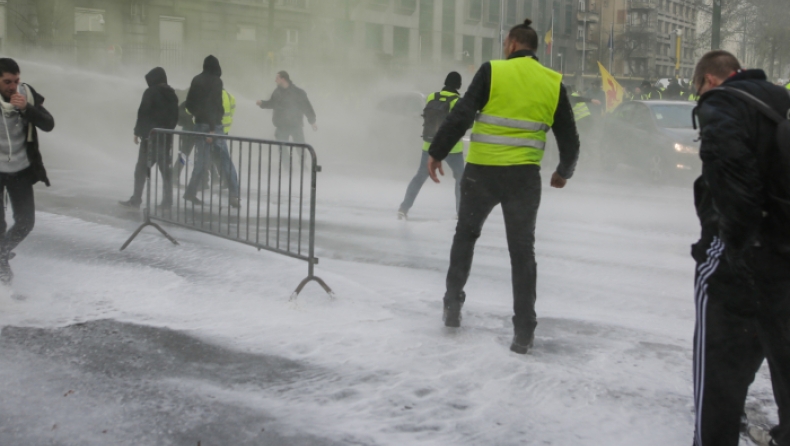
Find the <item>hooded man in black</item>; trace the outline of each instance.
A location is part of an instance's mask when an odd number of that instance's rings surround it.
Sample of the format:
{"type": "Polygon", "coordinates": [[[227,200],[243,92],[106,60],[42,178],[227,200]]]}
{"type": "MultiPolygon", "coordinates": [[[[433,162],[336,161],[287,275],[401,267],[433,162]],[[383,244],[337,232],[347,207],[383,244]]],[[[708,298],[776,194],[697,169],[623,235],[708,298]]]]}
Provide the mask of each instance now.
{"type": "Polygon", "coordinates": [[[169,167],[172,145],[172,135],[161,139],[162,145],[155,145],[148,139],[151,132],[154,128],[174,129],[178,121],[178,98],[175,92],[167,83],[166,71],[160,67],[156,67],[146,74],[145,78],[149,87],[144,93],[138,111],[138,116],[134,132],[134,143],[140,145],[134,176],[134,191],[132,197],[127,201],[120,201],[121,205],[134,208],[139,208],[142,202],[142,195],[146,180],[152,163],[158,164],[163,180],[164,193],[162,206],[170,206],[172,202],[171,171],[169,167]],[[149,148],[153,148],[157,153],[149,154],[149,148]]]}
{"type": "MultiPolygon", "coordinates": [[[[222,121],[224,111],[222,94],[224,86],[221,79],[222,71],[218,60],[214,55],[210,55],[205,58],[203,66],[203,72],[193,78],[185,104],[188,111],[194,116],[194,132],[224,135],[222,121]]],[[[197,187],[201,185],[212,161],[212,151],[217,151],[221,160],[221,168],[226,178],[231,178],[233,166],[227,149],[216,137],[201,138],[196,139],[196,152],[194,168],[192,175],[184,195],[185,199],[196,205],[202,205],[203,201],[197,198],[197,187]]],[[[234,207],[239,207],[238,191],[231,187],[229,203],[234,207]]]]}

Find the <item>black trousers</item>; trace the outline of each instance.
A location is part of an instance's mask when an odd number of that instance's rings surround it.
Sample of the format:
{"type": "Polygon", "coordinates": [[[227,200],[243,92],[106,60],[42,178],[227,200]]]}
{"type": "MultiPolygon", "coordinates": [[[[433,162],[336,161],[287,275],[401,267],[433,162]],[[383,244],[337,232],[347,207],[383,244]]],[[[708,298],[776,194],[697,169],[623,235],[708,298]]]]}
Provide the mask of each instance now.
{"type": "Polygon", "coordinates": [[[14,218],[14,224],[8,232],[4,211],[0,217],[0,257],[5,257],[23,241],[33,229],[35,222],[35,204],[33,188],[33,174],[30,167],[19,172],[10,174],[6,173],[0,173],[0,196],[4,200],[7,190],[14,218]]]}
{"type": "Polygon", "coordinates": [[[733,272],[724,254],[724,245],[717,237],[711,241],[695,245],[693,251],[697,264],[695,290],[697,318],[694,341],[694,379],[696,420],[695,429],[695,446],[738,446],[740,421],[749,387],[764,359],[768,361],[774,394],[779,410],[780,423],[771,433],[779,446],[790,446],[790,260],[780,258],[766,249],[756,249],[748,261],[755,272],[754,283],[749,282],[733,272]]]}
{"type": "Polygon", "coordinates": [[[141,140],[138,154],[138,158],[134,174],[134,190],[130,202],[137,205],[142,204],[142,196],[145,186],[146,180],[149,174],[149,170],[152,165],[157,164],[162,177],[163,202],[172,202],[172,170],[170,169],[172,145],[172,136],[159,135],[158,141],[151,141],[147,138],[141,140]]]}
{"type": "Polygon", "coordinates": [[[534,249],[536,220],[541,196],[541,180],[538,165],[510,166],[486,166],[467,164],[461,184],[461,198],[458,222],[451,252],[450,265],[447,277],[447,291],[445,301],[459,299],[470,274],[475,244],[481,233],[483,225],[495,206],[501,204],[504,216],[508,246],[511,260],[514,307],[513,325],[517,333],[532,333],[537,325],[535,308],[537,269],[534,249]]]}
{"type": "Polygon", "coordinates": [[[288,127],[276,127],[275,132],[275,139],[278,141],[289,141],[289,137],[292,142],[297,143],[304,143],[305,141],[303,127],[299,126],[290,126],[288,127]]]}

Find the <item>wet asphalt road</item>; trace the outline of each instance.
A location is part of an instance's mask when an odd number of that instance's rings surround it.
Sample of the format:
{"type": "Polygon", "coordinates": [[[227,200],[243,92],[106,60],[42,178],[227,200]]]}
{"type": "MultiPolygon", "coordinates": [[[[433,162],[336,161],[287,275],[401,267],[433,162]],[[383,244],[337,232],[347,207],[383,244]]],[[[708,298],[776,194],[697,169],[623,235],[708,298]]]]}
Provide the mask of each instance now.
{"type": "MultiPolygon", "coordinates": [[[[55,329],[4,327],[0,336],[0,446],[43,445],[246,445],[333,446],[341,443],[297,432],[279,425],[276,413],[268,413],[223,393],[249,391],[251,399],[261,399],[266,392],[286,392],[301,380],[324,376],[327,372],[279,357],[238,352],[206,343],[189,335],[168,329],[123,323],[112,320],[101,320],[55,329]]],[[[342,444],[366,444],[347,437],[342,444]]]]}

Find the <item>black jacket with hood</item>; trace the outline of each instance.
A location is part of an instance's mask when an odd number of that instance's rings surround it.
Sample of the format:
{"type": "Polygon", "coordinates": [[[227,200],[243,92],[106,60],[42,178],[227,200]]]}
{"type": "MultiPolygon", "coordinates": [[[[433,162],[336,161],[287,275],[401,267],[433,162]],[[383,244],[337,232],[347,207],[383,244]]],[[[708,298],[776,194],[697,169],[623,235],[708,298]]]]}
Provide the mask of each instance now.
{"type": "Polygon", "coordinates": [[[195,124],[205,124],[209,126],[209,131],[214,131],[218,126],[221,132],[221,125],[224,112],[222,99],[223,83],[220,78],[222,73],[218,59],[212,55],[210,55],[204,59],[203,72],[193,78],[185,104],[190,113],[194,116],[194,120],[195,124]]]}
{"type": "Polygon", "coordinates": [[[27,133],[26,144],[26,152],[30,165],[30,169],[33,184],[39,181],[43,182],[50,187],[50,182],[47,176],[39,146],[39,141],[37,131],[39,129],[45,132],[51,132],[55,125],[54,119],[50,113],[43,107],[44,97],[37,93],[32,86],[25,84],[32,94],[33,98],[33,104],[28,104],[23,114],[24,117],[30,126],[27,133]]]}
{"type": "Polygon", "coordinates": [[[178,98],[174,90],[168,85],[165,70],[160,67],[156,67],[146,74],[145,78],[149,87],[144,93],[138,111],[137,121],[134,130],[134,135],[146,139],[154,128],[174,129],[178,121],[178,98]]]}
{"type": "MultiPolygon", "coordinates": [[[[725,252],[732,263],[737,264],[744,259],[743,255],[757,243],[783,250],[787,248],[779,246],[778,238],[767,228],[776,227],[775,222],[770,222],[771,216],[764,213],[767,197],[766,185],[769,181],[771,160],[761,155],[776,147],[776,124],[743,100],[730,93],[714,90],[703,94],[695,111],[701,130],[701,144],[700,155],[703,164],[702,175],[695,183],[695,205],[702,227],[702,241],[695,246],[694,257],[698,259],[704,258],[704,252],[713,237],[719,236],[725,244],[725,252]]],[[[785,89],[771,84],[762,70],[748,70],[737,73],[725,81],[723,85],[745,91],[761,100],[784,116],[790,108],[790,97],[785,89]]]]}
{"type": "Polygon", "coordinates": [[[276,128],[288,128],[303,127],[305,115],[310,124],[316,123],[316,115],[305,91],[291,83],[288,88],[277,87],[272,94],[271,99],[267,101],[261,101],[261,109],[273,109],[273,123],[276,128]]]}

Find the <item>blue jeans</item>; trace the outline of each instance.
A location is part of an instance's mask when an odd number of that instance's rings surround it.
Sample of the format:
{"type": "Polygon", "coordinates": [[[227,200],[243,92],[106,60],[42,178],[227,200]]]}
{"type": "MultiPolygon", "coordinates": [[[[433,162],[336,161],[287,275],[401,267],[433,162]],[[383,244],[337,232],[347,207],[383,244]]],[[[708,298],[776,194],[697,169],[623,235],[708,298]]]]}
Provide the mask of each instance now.
{"type": "MultiPolygon", "coordinates": [[[[422,151],[422,156],[419,168],[416,174],[408,185],[404,200],[399,209],[402,212],[407,213],[413,205],[418,194],[425,182],[429,177],[427,165],[430,154],[426,151],[422,151]]],[[[455,180],[456,210],[459,211],[461,194],[460,188],[464,170],[465,164],[463,153],[450,153],[445,160],[451,169],[455,180]]]]}
{"type": "MultiPolygon", "coordinates": [[[[189,183],[185,192],[185,196],[190,197],[196,196],[198,186],[202,184],[205,176],[212,163],[212,155],[218,156],[221,161],[220,165],[221,176],[229,182],[229,194],[231,198],[239,198],[239,186],[237,173],[230,156],[227,144],[227,140],[220,138],[213,138],[213,142],[210,145],[205,138],[196,138],[196,150],[194,164],[194,168],[189,183]]],[[[209,126],[206,124],[196,124],[194,131],[202,133],[209,133],[209,126]]]]}

